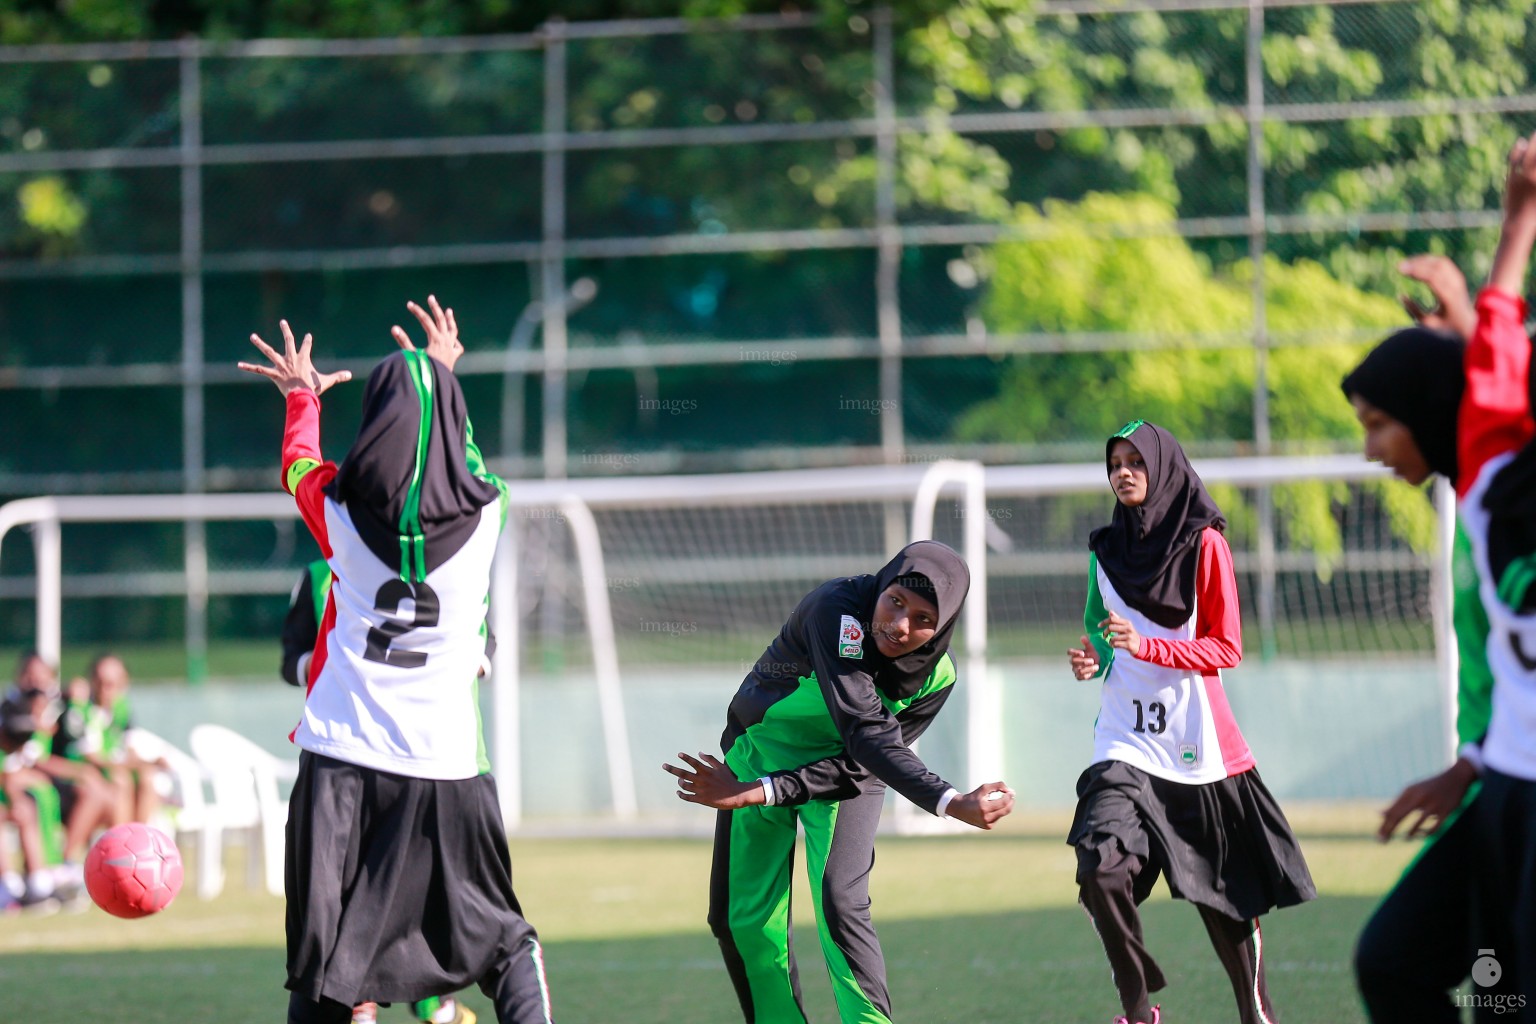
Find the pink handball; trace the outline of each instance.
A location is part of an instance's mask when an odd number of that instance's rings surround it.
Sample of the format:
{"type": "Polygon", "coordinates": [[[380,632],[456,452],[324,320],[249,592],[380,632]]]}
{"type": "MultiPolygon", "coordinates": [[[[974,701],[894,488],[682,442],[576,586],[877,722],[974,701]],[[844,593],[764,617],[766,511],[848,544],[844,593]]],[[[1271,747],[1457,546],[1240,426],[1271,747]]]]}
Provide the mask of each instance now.
{"type": "Polygon", "coordinates": [[[112,915],[123,918],[139,918],[158,912],[170,904],[180,890],[183,879],[182,859],[174,841],[162,831],[141,823],[127,823],[109,829],[90,848],[84,866],[85,883],[90,896],[99,907],[112,915]]]}

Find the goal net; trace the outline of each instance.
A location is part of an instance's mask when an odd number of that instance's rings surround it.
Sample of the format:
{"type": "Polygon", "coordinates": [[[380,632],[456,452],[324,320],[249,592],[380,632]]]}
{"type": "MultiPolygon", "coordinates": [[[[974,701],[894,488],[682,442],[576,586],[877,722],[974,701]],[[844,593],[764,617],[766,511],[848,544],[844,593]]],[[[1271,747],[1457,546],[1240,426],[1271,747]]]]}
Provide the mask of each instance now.
{"type": "MultiPolygon", "coordinates": [[[[1107,520],[1112,503],[1099,466],[982,467],[950,464],[948,476],[922,465],[776,473],[519,482],[495,576],[492,617],[501,647],[494,677],[483,688],[487,728],[510,819],[531,822],[578,818],[699,824],[703,813],[680,804],[659,765],[680,752],[717,751],[727,704],[741,680],[803,594],[830,577],[874,571],[917,530],[946,542],[970,557],[976,585],[954,647],[961,688],[920,744],[923,759],[962,790],[1001,776],[1029,808],[1070,806],[1075,778],[1090,758],[1099,684],[1072,680],[1064,653],[1082,634],[1088,531],[1107,520]]],[[[1226,675],[1230,702],[1271,788],[1284,799],[1371,799],[1438,768],[1449,757],[1452,665],[1443,616],[1448,517],[1415,492],[1355,457],[1203,460],[1195,464],[1227,513],[1244,620],[1245,661],[1226,675]]],[[[37,645],[49,653],[124,645],[122,636],[72,637],[77,621],[97,622],[94,602],[168,601],[243,602],[256,613],[207,616],[214,679],[202,686],[135,690],[140,720],[172,739],[198,721],[220,721],[281,752],[300,697],[275,681],[278,622],[299,568],[314,553],[291,541],[291,511],[281,495],[173,496],[33,499],[0,508],[0,531],[31,524],[38,556],[12,532],[1,550],[6,615],[35,602],[37,645]],[[134,534],[147,523],[201,538],[196,545],[162,538],[159,554],[128,571],[93,572],[78,546],[110,544],[109,523],[134,534]],[[272,667],[220,670],[217,652],[226,644],[255,645],[272,667]],[[245,540],[239,550],[221,540],[231,530],[245,540]],[[242,631],[242,620],[262,624],[258,636],[242,631]]],[[[161,642],[174,647],[193,616],[162,615],[161,642]]]]}

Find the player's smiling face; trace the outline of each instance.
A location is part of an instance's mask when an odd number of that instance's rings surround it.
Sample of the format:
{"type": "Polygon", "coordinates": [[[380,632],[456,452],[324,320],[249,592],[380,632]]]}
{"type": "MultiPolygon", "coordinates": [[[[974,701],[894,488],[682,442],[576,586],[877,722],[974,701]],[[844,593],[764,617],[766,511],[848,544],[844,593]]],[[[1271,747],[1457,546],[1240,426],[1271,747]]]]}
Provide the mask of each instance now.
{"type": "Polygon", "coordinates": [[[897,658],[921,647],[932,639],[939,626],[939,612],[931,601],[903,586],[893,583],[880,593],[870,626],[870,631],[878,651],[887,658],[897,658]]]}
{"type": "Polygon", "coordinates": [[[1115,441],[1108,455],[1108,471],[1109,483],[1120,503],[1128,507],[1140,506],[1146,499],[1149,479],[1147,468],[1140,453],[1129,440],[1123,438],[1115,441]]]}
{"type": "Polygon", "coordinates": [[[1358,419],[1365,431],[1364,453],[1368,460],[1380,462],[1409,484],[1418,485],[1428,479],[1432,471],[1408,427],[1399,420],[1357,395],[1351,395],[1350,400],[1358,419]]]}

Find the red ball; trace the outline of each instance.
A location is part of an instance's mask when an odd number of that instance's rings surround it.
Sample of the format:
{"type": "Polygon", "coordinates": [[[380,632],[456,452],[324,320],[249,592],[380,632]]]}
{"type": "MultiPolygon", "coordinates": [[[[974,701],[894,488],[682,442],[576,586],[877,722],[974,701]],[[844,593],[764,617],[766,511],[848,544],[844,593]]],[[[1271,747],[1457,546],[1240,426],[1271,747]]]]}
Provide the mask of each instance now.
{"type": "Polygon", "coordinates": [[[174,841],[162,831],[141,823],[127,823],[107,830],[89,850],[84,867],[86,888],[96,904],[109,913],[122,918],[137,918],[158,912],[170,904],[179,891],[183,880],[182,860],[174,841]]]}

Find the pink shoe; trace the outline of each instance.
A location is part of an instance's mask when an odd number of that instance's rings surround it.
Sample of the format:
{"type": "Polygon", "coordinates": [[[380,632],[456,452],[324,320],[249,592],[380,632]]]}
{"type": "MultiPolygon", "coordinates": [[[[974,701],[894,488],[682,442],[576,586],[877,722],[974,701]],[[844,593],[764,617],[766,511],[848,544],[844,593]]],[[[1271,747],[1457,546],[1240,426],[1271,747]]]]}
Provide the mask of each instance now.
{"type": "MultiPolygon", "coordinates": [[[[1152,1020],[1144,1024],[1161,1024],[1160,1010],[1160,1006],[1154,1006],[1152,1009],[1152,1020]]],[[[1113,1024],[1134,1024],[1125,1015],[1115,1018],[1113,1024]]]]}

